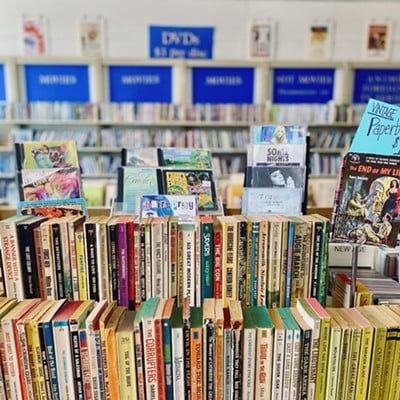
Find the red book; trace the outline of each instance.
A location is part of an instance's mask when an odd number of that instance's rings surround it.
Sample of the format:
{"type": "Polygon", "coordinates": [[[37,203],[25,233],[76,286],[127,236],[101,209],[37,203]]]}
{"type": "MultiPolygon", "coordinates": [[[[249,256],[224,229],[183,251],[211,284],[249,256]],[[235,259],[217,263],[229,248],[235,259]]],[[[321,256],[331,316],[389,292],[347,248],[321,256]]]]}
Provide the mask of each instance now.
{"type": "Polygon", "coordinates": [[[217,299],[222,299],[222,250],[223,252],[222,245],[222,228],[216,218],[214,221],[214,282],[213,293],[214,293],[213,297],[217,299]]]}

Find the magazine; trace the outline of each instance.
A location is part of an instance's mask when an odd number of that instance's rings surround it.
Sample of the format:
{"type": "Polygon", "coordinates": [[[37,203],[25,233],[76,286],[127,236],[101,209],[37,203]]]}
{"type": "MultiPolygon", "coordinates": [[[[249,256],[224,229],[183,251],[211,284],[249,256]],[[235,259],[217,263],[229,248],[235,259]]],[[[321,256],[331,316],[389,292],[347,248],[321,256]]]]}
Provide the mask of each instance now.
{"type": "Polygon", "coordinates": [[[400,226],[400,161],[400,157],[360,153],[348,153],[344,158],[334,203],[331,230],[333,241],[355,242],[361,244],[396,246],[397,238],[400,226]]]}

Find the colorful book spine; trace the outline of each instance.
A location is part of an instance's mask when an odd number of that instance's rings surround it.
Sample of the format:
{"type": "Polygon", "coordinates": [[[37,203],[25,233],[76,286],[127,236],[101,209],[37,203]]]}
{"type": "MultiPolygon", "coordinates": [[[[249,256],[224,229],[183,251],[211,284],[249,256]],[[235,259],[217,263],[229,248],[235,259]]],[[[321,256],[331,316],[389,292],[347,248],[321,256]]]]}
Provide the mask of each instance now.
{"type": "Polygon", "coordinates": [[[214,276],[213,259],[214,255],[213,252],[214,248],[213,237],[213,221],[211,216],[200,216],[201,251],[201,267],[200,265],[201,273],[201,287],[202,295],[201,297],[202,303],[205,298],[211,298],[213,295],[213,274],[214,276]]]}
{"type": "Polygon", "coordinates": [[[118,277],[118,303],[120,306],[129,307],[129,290],[128,286],[129,282],[128,271],[128,254],[127,231],[127,220],[125,217],[121,217],[117,222],[117,255],[118,277]]]}

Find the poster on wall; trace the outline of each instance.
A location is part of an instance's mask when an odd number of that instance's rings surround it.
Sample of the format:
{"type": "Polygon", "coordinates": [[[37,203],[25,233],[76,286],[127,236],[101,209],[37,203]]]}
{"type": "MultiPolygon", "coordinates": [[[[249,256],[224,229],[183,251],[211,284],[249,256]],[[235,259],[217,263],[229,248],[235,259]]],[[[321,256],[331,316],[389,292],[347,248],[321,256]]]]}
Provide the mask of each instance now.
{"type": "Polygon", "coordinates": [[[332,55],[332,36],[333,38],[332,30],[333,24],[329,21],[325,22],[314,22],[309,24],[306,29],[306,34],[305,59],[310,60],[329,60],[332,55]]]}
{"type": "Polygon", "coordinates": [[[42,55],[49,55],[49,38],[48,21],[46,16],[40,15],[38,16],[22,15],[20,28],[21,32],[22,51],[23,55],[31,56],[42,55]]]}
{"type": "Polygon", "coordinates": [[[386,60],[389,58],[391,43],[391,37],[392,25],[389,20],[369,20],[366,25],[366,32],[363,43],[364,43],[364,58],[370,60],[386,60]]]}
{"type": "Polygon", "coordinates": [[[88,56],[88,57],[104,55],[105,50],[104,46],[105,42],[105,27],[104,19],[100,17],[94,19],[90,19],[84,16],[79,22],[78,30],[79,34],[79,48],[81,56],[88,56]]]}
{"type": "Polygon", "coordinates": [[[254,58],[271,59],[273,58],[274,54],[275,28],[275,23],[272,21],[268,21],[264,23],[255,23],[251,24],[250,29],[250,56],[254,58]]]}

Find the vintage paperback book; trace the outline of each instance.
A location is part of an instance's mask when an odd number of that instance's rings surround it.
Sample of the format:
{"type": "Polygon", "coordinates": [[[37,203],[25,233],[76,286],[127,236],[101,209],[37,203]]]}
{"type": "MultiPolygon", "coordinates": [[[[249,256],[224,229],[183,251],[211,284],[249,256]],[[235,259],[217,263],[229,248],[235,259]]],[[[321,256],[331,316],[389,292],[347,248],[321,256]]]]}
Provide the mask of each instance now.
{"type": "Polygon", "coordinates": [[[400,221],[398,209],[398,201],[400,181],[400,157],[392,156],[356,152],[358,153],[349,153],[344,157],[333,208],[331,232],[333,241],[351,242],[371,245],[395,247],[400,226],[400,221]]]}

